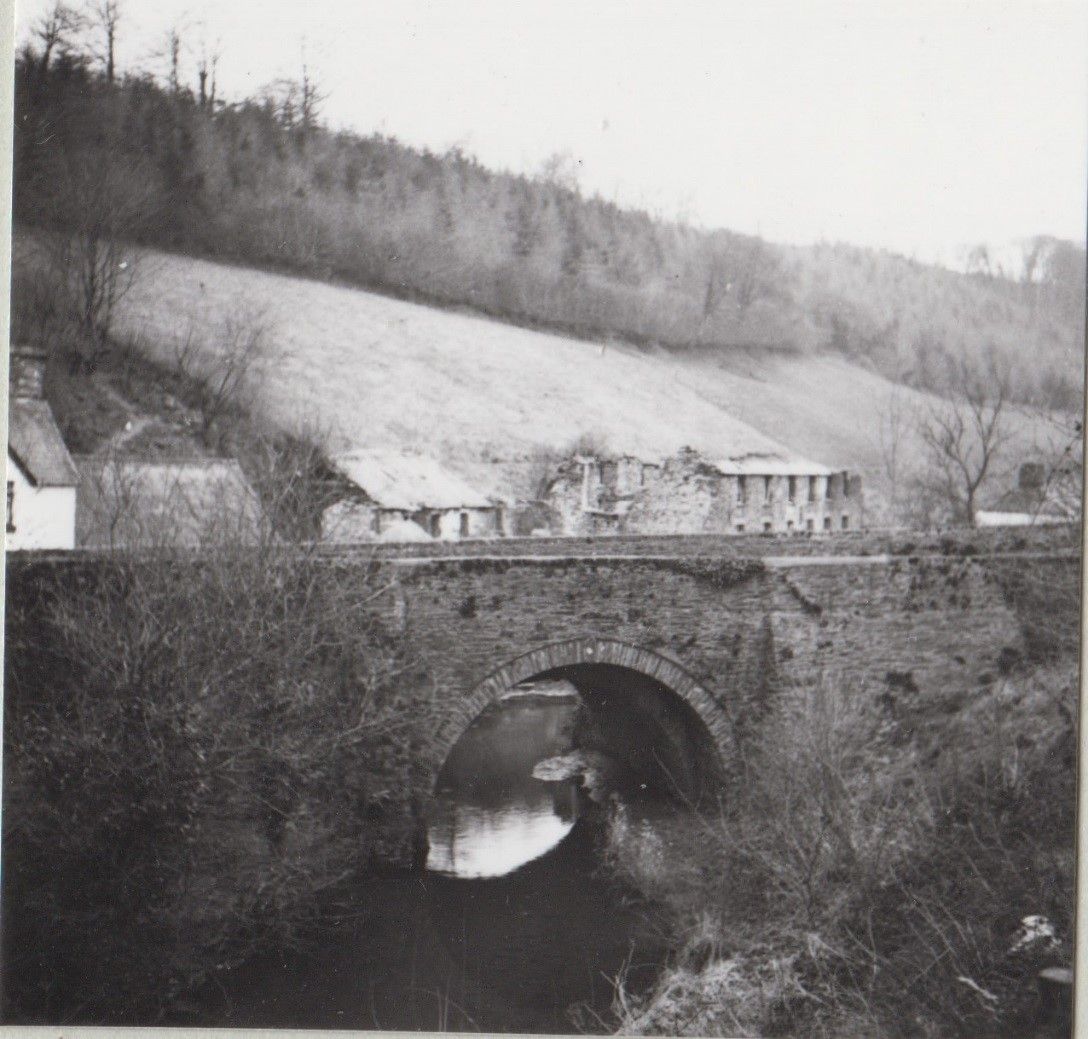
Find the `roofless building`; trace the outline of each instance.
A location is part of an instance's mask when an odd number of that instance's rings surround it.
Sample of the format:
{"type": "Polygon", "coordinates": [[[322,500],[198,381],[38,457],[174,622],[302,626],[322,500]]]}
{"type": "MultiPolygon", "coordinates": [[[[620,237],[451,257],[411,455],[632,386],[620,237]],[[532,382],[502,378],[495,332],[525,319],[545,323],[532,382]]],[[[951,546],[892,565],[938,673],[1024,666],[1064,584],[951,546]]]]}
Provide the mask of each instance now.
{"type": "Polygon", "coordinates": [[[607,459],[577,455],[561,467],[546,496],[554,512],[556,527],[566,534],[626,533],[661,534],[776,532],[825,532],[858,529],[862,523],[861,478],[782,451],[740,454],[711,460],[692,450],[685,449],[657,464],[629,456],[607,459]]]}

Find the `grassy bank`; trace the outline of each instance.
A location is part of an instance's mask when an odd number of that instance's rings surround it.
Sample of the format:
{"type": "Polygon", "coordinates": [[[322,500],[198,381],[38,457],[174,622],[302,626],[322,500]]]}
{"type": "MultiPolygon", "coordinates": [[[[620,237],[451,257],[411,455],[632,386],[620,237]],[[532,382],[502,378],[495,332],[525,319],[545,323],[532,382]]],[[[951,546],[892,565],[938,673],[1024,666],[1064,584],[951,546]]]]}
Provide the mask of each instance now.
{"type": "Polygon", "coordinates": [[[684,819],[656,835],[620,818],[612,824],[612,864],[655,900],[678,951],[656,990],[645,999],[627,999],[621,984],[617,991],[620,1032],[625,1034],[895,1036],[1006,1035],[1031,1025],[1036,1012],[1036,974],[1041,967],[1072,963],[1077,677],[1074,657],[1027,665],[1000,679],[924,743],[912,737],[885,704],[857,689],[833,682],[783,698],[745,762],[745,780],[713,818],[684,819]],[[1023,942],[1025,917],[1045,917],[1038,937],[1023,942]]]}
{"type": "Polygon", "coordinates": [[[557,168],[531,178],[488,169],[456,148],[440,155],[406,146],[391,137],[332,132],[311,117],[302,124],[273,97],[248,97],[223,105],[139,73],[109,81],[91,70],[89,56],[74,49],[51,62],[28,52],[17,61],[15,87],[15,213],[20,222],[40,229],[85,227],[89,218],[108,224],[112,235],[175,251],[380,290],[399,297],[473,311],[569,335],[727,357],[835,352],[887,376],[938,391],[945,389],[932,355],[944,347],[970,358],[991,350],[1010,360],[1033,357],[1017,376],[1017,396],[1063,408],[1080,400],[1079,339],[1083,321],[1084,251],[1075,244],[1040,238],[1032,276],[1015,280],[985,267],[967,276],[884,253],[833,244],[792,248],[724,230],[704,230],[586,196],[557,168]]]}

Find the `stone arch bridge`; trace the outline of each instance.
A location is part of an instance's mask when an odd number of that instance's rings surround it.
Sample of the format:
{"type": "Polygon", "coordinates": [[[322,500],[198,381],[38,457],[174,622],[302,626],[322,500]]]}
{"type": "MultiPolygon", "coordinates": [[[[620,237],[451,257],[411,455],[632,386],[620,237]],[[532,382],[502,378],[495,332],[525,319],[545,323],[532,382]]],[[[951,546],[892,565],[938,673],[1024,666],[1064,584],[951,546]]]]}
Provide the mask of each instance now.
{"type": "Polygon", "coordinates": [[[543,676],[566,677],[603,712],[605,730],[656,744],[690,793],[731,770],[739,741],[751,735],[776,695],[831,682],[878,701],[904,726],[924,727],[995,681],[1026,653],[1024,611],[1015,593],[1016,575],[1031,574],[1036,584],[1065,589],[1065,602],[1076,601],[1079,584],[1079,529],[982,531],[940,536],[854,534],[827,538],[609,538],[536,543],[524,541],[386,551],[383,562],[395,575],[387,613],[425,660],[427,670],[450,698],[448,716],[437,741],[435,768],[478,713],[517,683],[543,676]],[[633,712],[648,724],[623,731],[633,712]]]}
{"type": "MultiPolygon", "coordinates": [[[[479,713],[517,684],[542,677],[566,677],[599,715],[602,729],[650,752],[691,793],[728,777],[739,742],[752,734],[775,697],[822,682],[846,686],[857,695],[878,698],[889,712],[912,726],[949,710],[991,683],[1027,651],[1024,619],[1009,577],[1030,570],[1039,580],[1078,594],[1079,531],[1069,527],[1026,532],[978,531],[945,538],[862,534],[819,537],[529,539],[327,552],[322,558],[337,569],[381,570],[383,592],[374,604],[387,626],[407,637],[447,708],[429,760],[420,762],[424,804],[447,753],[479,713]]],[[[11,554],[8,567],[9,596],[31,594],[25,574],[41,561],[11,554]]],[[[388,859],[408,856],[403,841],[388,859]]]]}

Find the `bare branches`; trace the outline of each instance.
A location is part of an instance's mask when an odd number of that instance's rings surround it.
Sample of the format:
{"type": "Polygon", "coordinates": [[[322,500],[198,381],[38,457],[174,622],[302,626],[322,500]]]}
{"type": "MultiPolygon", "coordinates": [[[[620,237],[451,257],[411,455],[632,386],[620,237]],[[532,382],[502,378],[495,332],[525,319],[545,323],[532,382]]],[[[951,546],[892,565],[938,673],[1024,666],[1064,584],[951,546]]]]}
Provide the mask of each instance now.
{"type": "Polygon", "coordinates": [[[946,504],[956,520],[973,525],[976,517],[978,493],[1008,442],[1007,422],[1012,380],[1010,369],[1001,364],[992,353],[981,362],[954,356],[947,351],[940,354],[941,383],[948,388],[945,399],[932,398],[925,406],[918,430],[920,438],[926,448],[946,504]]]}
{"type": "Polygon", "coordinates": [[[91,25],[100,34],[100,42],[93,47],[93,53],[103,64],[107,84],[113,85],[116,77],[116,53],[117,31],[122,18],[123,10],[121,0],[95,0],[91,7],[91,25]]]}
{"type": "Polygon", "coordinates": [[[86,155],[75,152],[60,156],[53,165],[49,192],[45,199],[43,217],[51,231],[43,240],[50,270],[61,285],[80,339],[74,350],[74,360],[94,366],[106,348],[117,308],[137,279],[141,256],[131,241],[149,221],[153,195],[145,170],[121,159],[106,163],[89,162],[86,155]]]}
{"type": "Polygon", "coordinates": [[[264,90],[265,101],[285,129],[298,129],[307,132],[317,124],[321,106],[327,95],[321,88],[307,65],[303,64],[300,78],[280,78],[267,85],[264,90]]]}
{"type": "Polygon", "coordinates": [[[891,385],[886,408],[880,417],[879,438],[883,473],[888,489],[888,507],[892,519],[897,522],[900,518],[901,504],[900,498],[905,474],[904,451],[908,437],[911,433],[912,415],[906,399],[906,389],[897,378],[891,385]]]}
{"type": "Polygon", "coordinates": [[[42,46],[39,67],[42,75],[48,72],[53,52],[64,53],[70,51],[73,47],[77,36],[85,24],[85,17],[73,7],[61,0],[57,0],[38,20],[33,27],[33,34],[42,46]]]}
{"type": "Polygon", "coordinates": [[[217,426],[230,411],[246,407],[256,386],[258,376],[266,364],[281,356],[275,345],[269,322],[263,310],[241,304],[236,311],[225,318],[213,342],[209,343],[191,326],[182,338],[175,342],[173,360],[179,371],[194,383],[201,419],[201,436],[207,446],[214,448],[217,426]]]}
{"type": "Polygon", "coordinates": [[[206,30],[202,32],[197,56],[198,102],[200,107],[215,111],[218,67],[221,57],[221,42],[218,38],[213,42],[209,41],[206,30]]]}
{"type": "Polygon", "coordinates": [[[174,24],[166,32],[163,47],[163,52],[167,67],[167,80],[170,93],[176,98],[180,92],[181,29],[179,25],[174,24]]]}

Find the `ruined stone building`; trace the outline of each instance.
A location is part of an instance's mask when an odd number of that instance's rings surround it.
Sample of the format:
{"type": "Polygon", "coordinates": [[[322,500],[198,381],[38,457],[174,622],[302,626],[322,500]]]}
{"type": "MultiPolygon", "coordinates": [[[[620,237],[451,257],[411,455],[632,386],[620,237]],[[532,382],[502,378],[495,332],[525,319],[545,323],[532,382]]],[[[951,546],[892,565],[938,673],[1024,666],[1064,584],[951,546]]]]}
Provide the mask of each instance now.
{"type": "Polygon", "coordinates": [[[863,515],[860,477],[785,453],[752,453],[710,460],[687,448],[657,464],[629,456],[607,459],[577,455],[561,466],[547,491],[546,500],[551,509],[556,532],[568,534],[640,533],[661,534],[773,532],[822,532],[860,529],[863,515]]]}

